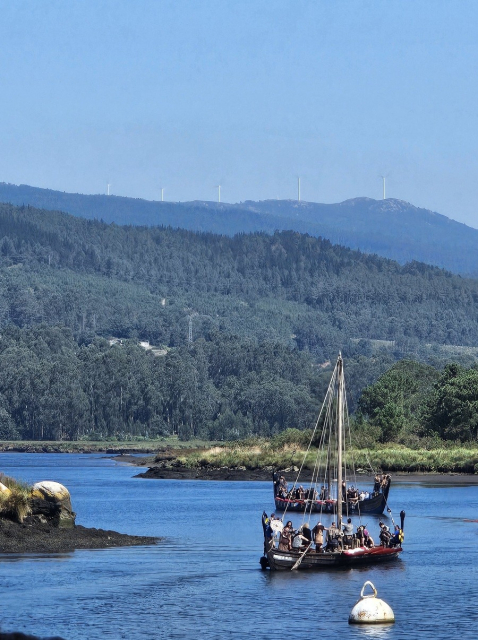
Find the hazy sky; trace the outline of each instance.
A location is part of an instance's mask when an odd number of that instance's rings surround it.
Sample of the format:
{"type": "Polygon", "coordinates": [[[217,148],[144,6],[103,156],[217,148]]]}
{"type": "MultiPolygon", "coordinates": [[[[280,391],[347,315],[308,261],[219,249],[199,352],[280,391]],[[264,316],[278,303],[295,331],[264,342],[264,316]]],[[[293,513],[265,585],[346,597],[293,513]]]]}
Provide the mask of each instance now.
{"type": "Polygon", "coordinates": [[[478,227],[476,184],[478,173],[478,2],[474,0],[67,0],[0,0],[0,181],[85,193],[105,193],[108,181],[113,194],[159,200],[162,186],[167,200],[215,199],[221,182],[223,201],[297,197],[297,178],[300,174],[303,200],[336,203],[355,196],[382,197],[381,174],[387,174],[387,196],[403,199],[478,227]]]}

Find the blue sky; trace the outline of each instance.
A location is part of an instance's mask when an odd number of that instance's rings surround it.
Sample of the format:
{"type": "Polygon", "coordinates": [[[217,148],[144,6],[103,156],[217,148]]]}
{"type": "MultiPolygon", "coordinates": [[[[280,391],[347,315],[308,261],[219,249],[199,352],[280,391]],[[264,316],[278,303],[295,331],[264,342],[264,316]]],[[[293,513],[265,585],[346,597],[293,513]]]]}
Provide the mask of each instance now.
{"type": "Polygon", "coordinates": [[[382,197],[381,173],[387,175],[387,196],[400,198],[478,227],[475,187],[478,170],[478,85],[478,2],[465,0],[250,0],[0,0],[0,181],[85,193],[104,193],[109,182],[113,194],[159,200],[162,186],[167,200],[215,199],[219,182],[223,201],[297,197],[297,178],[300,174],[303,200],[335,203],[355,196],[382,197]]]}

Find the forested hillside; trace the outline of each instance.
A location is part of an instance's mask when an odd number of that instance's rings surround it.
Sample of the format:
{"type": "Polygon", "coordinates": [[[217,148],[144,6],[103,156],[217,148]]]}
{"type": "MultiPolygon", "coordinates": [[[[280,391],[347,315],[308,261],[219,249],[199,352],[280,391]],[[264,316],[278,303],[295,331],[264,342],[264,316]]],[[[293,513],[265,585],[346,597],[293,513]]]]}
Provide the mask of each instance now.
{"type": "Polygon", "coordinates": [[[336,204],[322,204],[306,202],[270,200],[258,202],[249,201],[233,204],[197,201],[183,203],[150,201],[114,196],[72,194],[22,185],[0,184],[0,202],[8,202],[17,205],[30,205],[43,209],[64,211],[83,218],[102,220],[109,223],[151,226],[161,225],[190,230],[210,232],[232,236],[238,233],[265,232],[272,234],[277,230],[293,230],[328,239],[334,243],[391,258],[403,263],[415,260],[438,266],[465,275],[478,276],[478,230],[457,222],[439,214],[397,199],[377,200],[366,198],[357,198],[336,204]]]}
{"type": "Polygon", "coordinates": [[[132,335],[171,345],[186,336],[186,330],[176,331],[177,323],[193,312],[200,314],[198,329],[214,326],[232,333],[278,338],[314,352],[321,359],[328,358],[349,339],[391,340],[445,344],[474,345],[478,340],[478,283],[419,263],[402,266],[392,261],[351,251],[323,240],[292,232],[265,234],[239,235],[232,238],[170,229],[123,227],[74,218],[68,215],[2,205],[0,209],[0,263],[3,285],[0,291],[0,319],[24,326],[37,322],[62,323],[76,331],[92,330],[103,335],[113,333],[125,338],[132,335]]]}
{"type": "Polygon", "coordinates": [[[420,263],[404,265],[337,246],[328,241],[290,231],[229,237],[167,228],[124,227],[36,209],[0,205],[0,319],[2,330],[0,349],[0,403],[4,436],[73,438],[95,433],[107,438],[115,434],[152,435],[175,432],[181,436],[240,437],[256,433],[269,435],[289,426],[310,426],[328,375],[328,364],[341,348],[346,358],[352,409],[363,387],[375,381],[396,358],[410,353],[443,362],[443,350],[454,345],[469,345],[469,354],[478,340],[478,283],[420,263]],[[162,347],[166,355],[156,356],[136,346],[139,339],[162,347]],[[124,342],[113,346],[104,339],[114,336],[124,342]]]}

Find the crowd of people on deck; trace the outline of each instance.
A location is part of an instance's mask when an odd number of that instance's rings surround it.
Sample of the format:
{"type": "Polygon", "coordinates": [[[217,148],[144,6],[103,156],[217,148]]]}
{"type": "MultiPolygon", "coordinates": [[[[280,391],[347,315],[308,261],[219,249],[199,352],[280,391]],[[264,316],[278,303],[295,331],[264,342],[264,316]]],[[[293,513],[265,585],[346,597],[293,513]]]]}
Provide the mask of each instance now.
{"type": "MultiPolygon", "coordinates": [[[[313,488],[305,488],[301,485],[288,490],[288,483],[283,475],[274,474],[274,495],[282,499],[297,501],[315,500],[326,501],[331,499],[330,492],[328,486],[322,484],[320,492],[313,488]]],[[[372,494],[366,491],[361,491],[353,485],[347,486],[345,479],[342,483],[341,492],[343,501],[353,505],[361,501],[377,495],[381,492],[385,494],[390,484],[391,478],[389,474],[380,475],[376,474],[374,480],[374,485],[372,494]]]]}
{"type": "MultiPolygon", "coordinates": [[[[351,518],[348,518],[341,531],[333,521],[328,528],[319,521],[311,530],[308,523],[302,524],[298,529],[294,529],[292,521],[288,520],[283,528],[274,526],[274,520],[281,522],[273,513],[269,518],[264,511],[262,518],[264,533],[264,549],[265,553],[275,546],[275,536],[276,530],[278,535],[278,551],[288,551],[292,550],[305,551],[315,550],[316,553],[336,552],[359,547],[374,548],[376,544],[366,526],[360,525],[354,530],[351,518]]],[[[378,545],[384,547],[400,547],[404,537],[403,530],[395,523],[393,532],[380,520],[379,525],[378,545]]]]}

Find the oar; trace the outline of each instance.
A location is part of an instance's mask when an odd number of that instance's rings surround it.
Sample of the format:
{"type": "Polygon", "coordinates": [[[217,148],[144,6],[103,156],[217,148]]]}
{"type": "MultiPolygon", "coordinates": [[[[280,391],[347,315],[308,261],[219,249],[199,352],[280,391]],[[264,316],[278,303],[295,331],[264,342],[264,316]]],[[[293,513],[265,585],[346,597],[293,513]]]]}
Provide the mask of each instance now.
{"type": "Polygon", "coordinates": [[[311,546],[312,544],[312,542],[310,542],[306,549],[304,551],[298,559],[291,569],[292,570],[294,570],[298,568],[301,563],[303,558],[311,546]]]}
{"type": "Polygon", "coordinates": [[[393,525],[395,526],[395,522],[394,521],[392,512],[390,508],[388,507],[387,506],[387,511],[390,515],[393,525]]]}
{"type": "MultiPolygon", "coordinates": [[[[403,534],[404,528],[404,522],[406,513],[403,509],[400,513],[400,522],[401,520],[400,529],[403,534]]],[[[387,512],[389,513],[392,520],[393,525],[395,526],[395,524],[391,510],[388,506],[387,508],[387,512]]]]}

